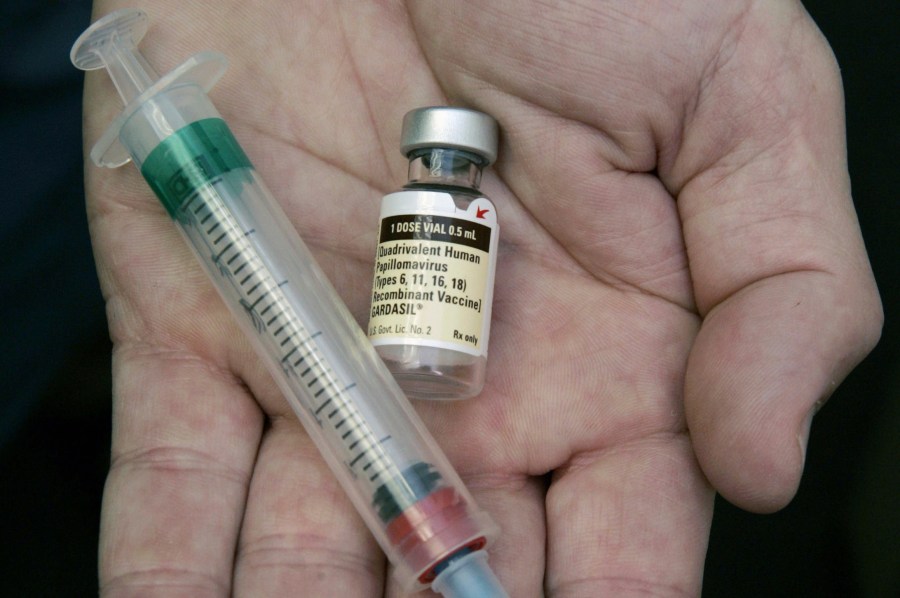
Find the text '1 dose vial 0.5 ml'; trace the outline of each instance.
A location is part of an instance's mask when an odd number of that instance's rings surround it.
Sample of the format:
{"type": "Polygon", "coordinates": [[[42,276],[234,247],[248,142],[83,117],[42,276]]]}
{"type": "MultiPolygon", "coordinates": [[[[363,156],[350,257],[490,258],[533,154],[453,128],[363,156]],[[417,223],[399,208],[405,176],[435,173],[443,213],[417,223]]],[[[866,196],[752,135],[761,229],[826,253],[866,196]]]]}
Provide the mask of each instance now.
{"type": "Polygon", "coordinates": [[[401,138],[401,152],[409,158],[408,183],[400,190],[382,198],[368,336],[406,394],[412,398],[447,400],[468,398],[477,395],[484,385],[499,231],[495,205],[478,191],[483,168],[497,159],[498,126],[493,117],[477,111],[452,107],[427,107],[413,110],[404,116],[401,138]]]}

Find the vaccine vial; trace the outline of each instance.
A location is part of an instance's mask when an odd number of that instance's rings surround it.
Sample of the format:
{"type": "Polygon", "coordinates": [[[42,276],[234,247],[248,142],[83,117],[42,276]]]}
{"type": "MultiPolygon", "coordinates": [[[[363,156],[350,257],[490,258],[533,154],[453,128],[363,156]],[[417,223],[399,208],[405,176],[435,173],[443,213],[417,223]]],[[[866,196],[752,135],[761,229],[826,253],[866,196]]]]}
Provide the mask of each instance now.
{"type": "Polygon", "coordinates": [[[412,110],[402,119],[401,152],[409,158],[408,183],[399,191],[386,195],[381,203],[379,241],[377,246],[368,336],[405,393],[412,398],[446,400],[471,398],[481,392],[485,380],[499,230],[494,204],[478,191],[483,169],[497,159],[498,123],[485,113],[454,107],[428,107],[412,110]]]}

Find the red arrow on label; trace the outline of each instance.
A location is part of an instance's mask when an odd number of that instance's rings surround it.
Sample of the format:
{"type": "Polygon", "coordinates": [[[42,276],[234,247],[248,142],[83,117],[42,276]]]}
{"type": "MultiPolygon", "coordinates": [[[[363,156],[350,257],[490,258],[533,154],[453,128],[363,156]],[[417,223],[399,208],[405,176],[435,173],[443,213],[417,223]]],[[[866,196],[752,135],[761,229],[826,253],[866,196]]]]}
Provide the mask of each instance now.
{"type": "Polygon", "coordinates": [[[490,209],[482,208],[476,208],[476,218],[483,219],[485,219],[485,214],[490,211],[488,210],[490,209]]]}

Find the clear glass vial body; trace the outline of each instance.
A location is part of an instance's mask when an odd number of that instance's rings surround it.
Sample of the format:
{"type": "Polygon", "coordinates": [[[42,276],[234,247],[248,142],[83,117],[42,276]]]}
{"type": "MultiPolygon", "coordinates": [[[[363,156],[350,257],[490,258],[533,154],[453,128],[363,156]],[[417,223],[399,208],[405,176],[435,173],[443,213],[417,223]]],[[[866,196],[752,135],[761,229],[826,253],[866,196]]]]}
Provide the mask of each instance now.
{"type": "MultiPolygon", "coordinates": [[[[445,148],[421,148],[410,153],[408,182],[399,192],[385,196],[384,202],[394,201],[401,195],[413,197],[419,218],[427,218],[433,202],[451,200],[457,214],[477,214],[477,219],[490,215],[491,243],[486,252],[478,254],[486,261],[481,272],[470,272],[465,281],[453,263],[448,263],[448,270],[418,278],[411,270],[406,277],[407,282],[416,280],[441,281],[452,290],[469,287],[474,290],[474,301],[479,301],[479,332],[475,334],[459,333],[447,338],[468,339],[479,335],[477,351],[470,343],[433,341],[424,336],[384,336],[377,333],[385,328],[379,325],[375,307],[379,283],[379,268],[377,263],[373,291],[373,309],[369,332],[377,351],[403,390],[412,398],[436,400],[453,400],[470,398],[479,394],[484,386],[487,366],[487,349],[496,255],[498,228],[492,203],[479,190],[484,160],[476,154],[462,150],[445,148]],[[483,276],[484,282],[471,280],[483,276]],[[418,195],[402,193],[415,191],[418,195]]],[[[430,281],[418,290],[439,303],[435,309],[442,310],[441,319],[453,319],[452,308],[443,307],[440,299],[439,290],[428,291],[430,281]]],[[[383,217],[379,251],[384,246],[386,225],[383,217]]],[[[416,285],[405,284],[405,293],[416,293],[416,285]]],[[[450,252],[449,243],[443,243],[442,251],[450,252]]],[[[467,255],[470,249],[462,246],[461,255],[467,255]]],[[[423,330],[434,320],[425,319],[423,330]]],[[[412,316],[408,320],[413,323],[416,317],[412,316]]],[[[459,296],[471,299],[469,294],[459,296]]],[[[481,230],[477,235],[483,239],[481,230]]]]}

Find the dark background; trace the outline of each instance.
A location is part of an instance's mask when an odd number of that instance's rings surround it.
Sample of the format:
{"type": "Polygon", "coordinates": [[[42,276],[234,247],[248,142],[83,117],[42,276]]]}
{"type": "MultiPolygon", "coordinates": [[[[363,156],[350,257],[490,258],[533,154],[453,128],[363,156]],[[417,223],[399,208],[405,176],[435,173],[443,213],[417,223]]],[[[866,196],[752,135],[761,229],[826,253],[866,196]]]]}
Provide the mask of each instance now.
{"type": "MultiPolygon", "coordinates": [[[[0,172],[7,187],[0,218],[0,323],[0,535],[0,594],[12,596],[87,596],[95,594],[99,510],[110,437],[110,348],[84,217],[80,120],[82,75],[68,63],[68,48],[90,20],[89,1],[0,1],[0,145],[4,153],[0,172]]],[[[851,375],[819,415],[812,430],[805,475],[796,499],[785,510],[770,516],[753,516],[718,500],[707,560],[704,597],[810,596],[859,598],[900,596],[900,458],[900,330],[894,317],[900,277],[896,228],[900,220],[898,167],[897,66],[900,1],[808,0],[806,6],[831,43],[842,69],[846,93],[849,158],[855,202],[888,317],[881,344],[851,375]]]]}

